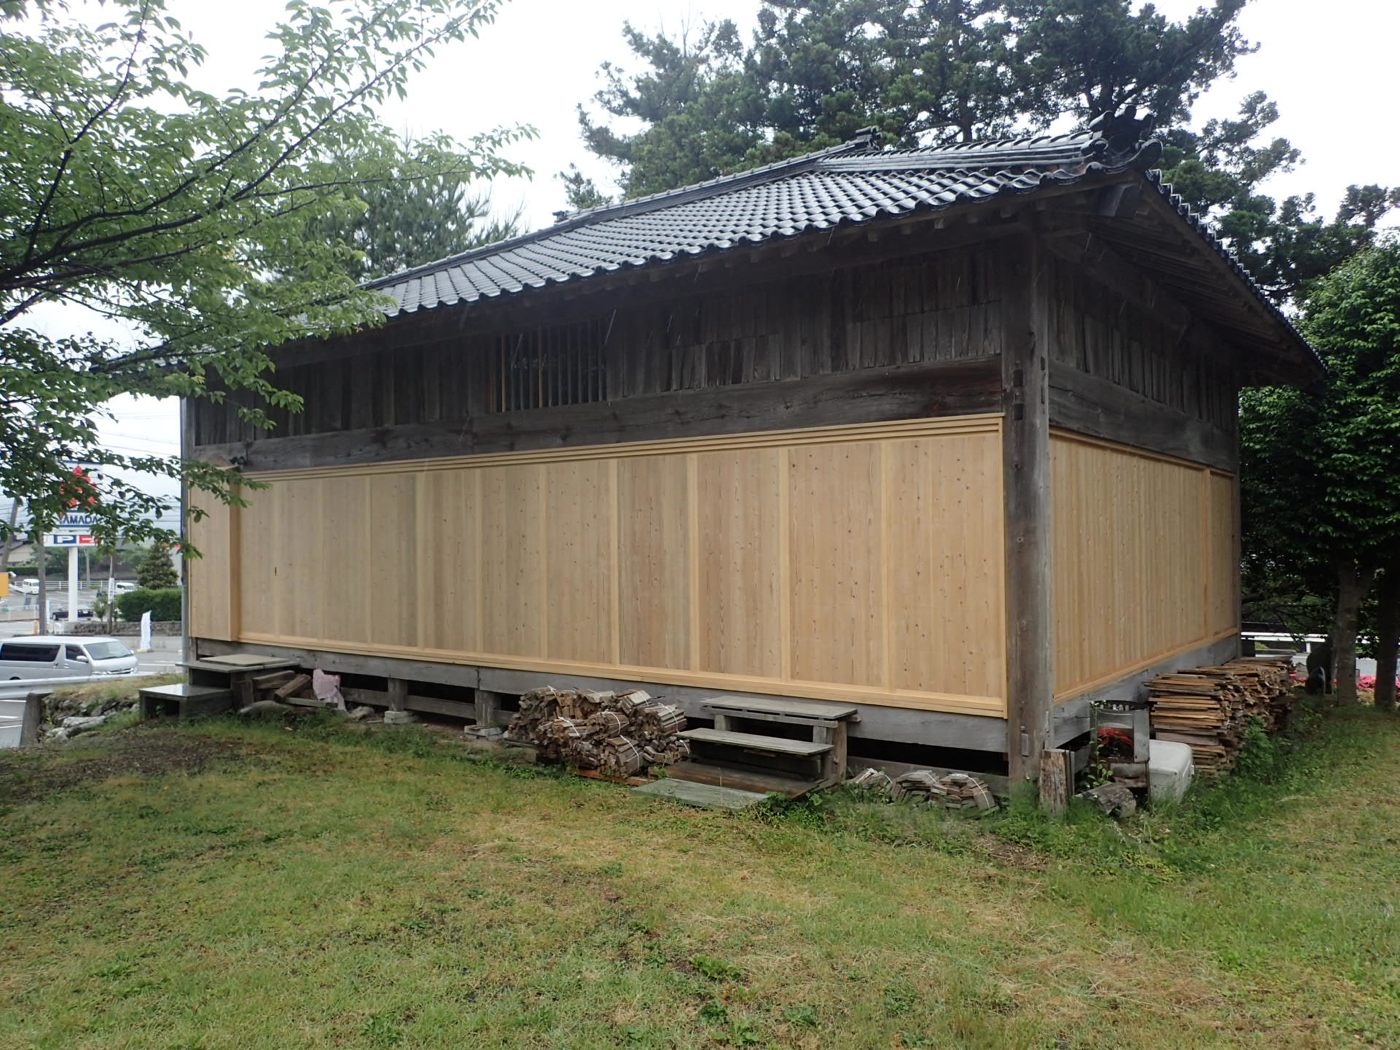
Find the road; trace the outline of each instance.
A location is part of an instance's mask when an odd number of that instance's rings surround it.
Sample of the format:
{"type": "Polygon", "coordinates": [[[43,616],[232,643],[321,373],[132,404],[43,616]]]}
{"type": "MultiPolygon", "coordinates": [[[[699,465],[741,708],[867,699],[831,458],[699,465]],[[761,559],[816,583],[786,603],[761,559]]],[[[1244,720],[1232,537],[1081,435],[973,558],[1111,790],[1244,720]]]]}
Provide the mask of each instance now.
{"type": "MultiPolygon", "coordinates": [[[[21,593],[12,588],[9,594],[4,598],[0,598],[0,613],[11,612],[34,611],[38,607],[38,595],[21,593]]],[[[67,610],[68,593],[66,580],[57,585],[51,579],[47,595],[50,608],[56,610],[67,610]]],[[[79,588],[78,599],[80,608],[91,608],[94,600],[99,592],[105,592],[105,581],[98,581],[91,587],[84,586],[79,588]]]]}
{"type": "MultiPolygon", "coordinates": [[[[153,636],[151,652],[137,653],[140,673],[167,673],[178,670],[178,663],[183,659],[181,640],[178,636],[159,636],[153,636]]],[[[22,636],[36,633],[34,620],[0,622],[0,639],[22,636]]],[[[138,639],[130,636],[122,636],[118,639],[134,650],[138,639]]]]}

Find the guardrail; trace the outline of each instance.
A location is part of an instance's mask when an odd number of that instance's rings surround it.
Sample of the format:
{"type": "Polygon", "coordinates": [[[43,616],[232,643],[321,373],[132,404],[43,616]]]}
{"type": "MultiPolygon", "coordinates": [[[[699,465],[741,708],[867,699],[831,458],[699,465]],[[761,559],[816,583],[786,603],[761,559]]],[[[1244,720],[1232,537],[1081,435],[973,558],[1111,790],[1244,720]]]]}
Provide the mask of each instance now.
{"type": "MultiPolygon", "coordinates": [[[[27,712],[32,720],[38,717],[37,712],[41,705],[29,703],[31,697],[41,697],[63,688],[88,685],[103,682],[141,681],[164,672],[146,672],[120,676],[93,675],[72,677],[0,681],[0,748],[20,746],[25,742],[27,726],[25,721],[27,712]]],[[[37,731],[37,721],[33,728],[37,731]]]]}
{"type": "Polygon", "coordinates": [[[74,686],[90,685],[98,682],[117,681],[146,677],[150,675],[133,674],[116,676],[102,675],[98,676],[90,675],[55,678],[23,679],[8,681],[0,681],[0,702],[17,699],[22,700],[32,692],[51,692],[57,689],[74,686]]]}

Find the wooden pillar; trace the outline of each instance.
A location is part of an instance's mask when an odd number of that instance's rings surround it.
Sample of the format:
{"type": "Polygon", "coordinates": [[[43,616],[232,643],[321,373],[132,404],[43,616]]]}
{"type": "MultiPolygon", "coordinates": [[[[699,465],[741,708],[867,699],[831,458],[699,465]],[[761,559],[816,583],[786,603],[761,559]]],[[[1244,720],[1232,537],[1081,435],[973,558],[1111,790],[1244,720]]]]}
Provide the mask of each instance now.
{"type": "Polygon", "coordinates": [[[388,678],[387,683],[389,710],[400,712],[406,710],[406,703],[408,692],[408,684],[407,680],[396,678],[388,678]]]}
{"type": "Polygon", "coordinates": [[[1003,394],[1003,468],[1007,642],[1007,745],[1011,783],[1038,778],[1042,751],[1049,742],[1053,712],[1052,612],[1050,566],[1050,466],[1048,360],[1049,315],[1044,258],[1030,233],[1003,243],[1000,270],[1005,323],[1002,360],[1003,394]]]}
{"type": "MultiPolygon", "coordinates": [[[[190,623],[192,593],[190,560],[186,556],[181,564],[180,583],[182,595],[181,606],[181,650],[184,659],[191,660],[197,658],[191,639],[190,623]]],[[[189,462],[194,445],[194,421],[195,407],[189,398],[179,399],[180,456],[183,466],[189,462]]],[[[180,530],[182,540],[189,540],[191,528],[191,494],[189,486],[182,475],[180,486],[180,530]]],[[[115,594],[108,596],[114,601],[115,594]]]]}
{"type": "Polygon", "coordinates": [[[489,728],[500,724],[502,720],[500,716],[500,695],[495,692],[477,688],[474,695],[475,719],[476,725],[481,728],[489,728]]]}

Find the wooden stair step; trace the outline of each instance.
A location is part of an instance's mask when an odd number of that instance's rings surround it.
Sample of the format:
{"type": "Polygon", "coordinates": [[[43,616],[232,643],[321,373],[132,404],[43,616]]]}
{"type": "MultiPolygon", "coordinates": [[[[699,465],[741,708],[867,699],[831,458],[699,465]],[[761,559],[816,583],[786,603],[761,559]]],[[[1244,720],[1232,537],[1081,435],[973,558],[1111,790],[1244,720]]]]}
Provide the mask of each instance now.
{"type": "Polygon", "coordinates": [[[817,701],[783,700],[726,695],[704,700],[701,706],[707,710],[727,713],[741,718],[746,713],[790,718],[796,721],[823,721],[858,720],[858,708],[854,705],[817,701]]]}
{"type": "Polygon", "coordinates": [[[715,729],[699,728],[682,732],[680,736],[692,742],[730,747],[771,754],[788,755],[803,757],[815,757],[833,750],[833,744],[715,729]]]}
{"type": "Polygon", "coordinates": [[[666,799],[690,806],[738,811],[761,803],[768,797],[765,793],[695,781],[677,779],[668,777],[646,783],[632,789],[633,794],[666,799]]]}
{"type": "Polygon", "coordinates": [[[687,781],[754,792],[761,794],[777,794],[786,797],[797,797],[824,785],[821,779],[785,776],[779,773],[746,768],[736,768],[693,759],[667,767],[667,779],[687,781]]]}

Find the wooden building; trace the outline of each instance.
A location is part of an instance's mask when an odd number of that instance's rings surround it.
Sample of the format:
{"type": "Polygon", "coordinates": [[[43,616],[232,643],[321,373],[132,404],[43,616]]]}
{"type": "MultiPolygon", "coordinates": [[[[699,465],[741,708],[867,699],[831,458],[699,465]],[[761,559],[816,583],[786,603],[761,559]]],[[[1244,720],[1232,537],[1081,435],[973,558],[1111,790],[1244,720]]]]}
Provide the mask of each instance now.
{"type": "Polygon", "coordinates": [[[910,745],[1004,754],[1013,774],[1034,773],[1028,758],[1086,731],[1089,700],[1134,689],[1148,673],[1230,657],[1238,651],[1237,396],[1243,384],[1309,381],[1321,368],[1310,348],[1150,167],[1157,150],[1129,114],[1065,135],[901,151],[876,150],[863,140],[757,170],[578,215],[535,233],[380,280],[389,318],[384,326],[333,342],[281,350],[276,380],[306,403],[267,432],[242,423],[230,406],[196,402],[186,412],[187,455],[237,464],[268,486],[237,511],[215,505],[193,531],[204,557],[189,570],[189,634],[201,655],[243,650],[295,656],[309,665],[431,686],[511,694],[545,683],[639,683],[689,706],[717,692],[850,701],[861,709],[852,749],[910,745]]]}

